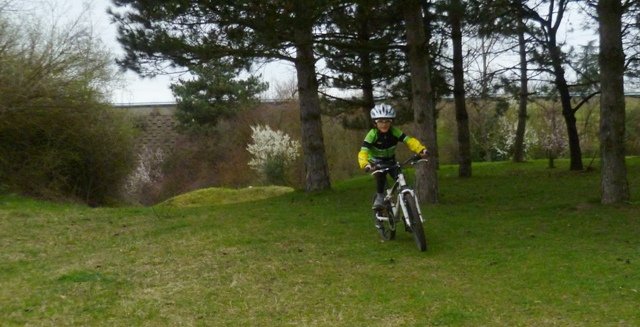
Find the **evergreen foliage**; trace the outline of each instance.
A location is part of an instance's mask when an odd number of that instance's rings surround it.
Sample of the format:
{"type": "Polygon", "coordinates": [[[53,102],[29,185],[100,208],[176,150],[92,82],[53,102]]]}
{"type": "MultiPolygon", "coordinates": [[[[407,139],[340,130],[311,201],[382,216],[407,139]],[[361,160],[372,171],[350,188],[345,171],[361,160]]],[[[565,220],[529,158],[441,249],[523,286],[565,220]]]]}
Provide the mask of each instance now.
{"type": "Polygon", "coordinates": [[[333,74],[322,76],[321,81],[326,81],[329,86],[335,87],[345,90],[357,90],[362,92],[362,98],[353,100],[367,112],[373,107],[376,97],[388,97],[387,87],[396,79],[406,73],[404,49],[404,30],[401,17],[400,8],[386,1],[373,0],[358,0],[350,4],[346,4],[330,12],[326,36],[320,43],[319,50],[326,63],[327,68],[331,70],[333,74]]]}
{"type": "Polygon", "coordinates": [[[220,118],[229,118],[241,109],[257,103],[257,95],[268,88],[268,84],[260,81],[259,77],[251,76],[244,80],[238,80],[238,70],[227,63],[220,62],[215,64],[196,66],[191,69],[191,73],[196,76],[190,80],[181,80],[177,83],[170,85],[177,102],[177,112],[176,116],[181,127],[186,130],[210,129],[216,126],[220,118]]]}

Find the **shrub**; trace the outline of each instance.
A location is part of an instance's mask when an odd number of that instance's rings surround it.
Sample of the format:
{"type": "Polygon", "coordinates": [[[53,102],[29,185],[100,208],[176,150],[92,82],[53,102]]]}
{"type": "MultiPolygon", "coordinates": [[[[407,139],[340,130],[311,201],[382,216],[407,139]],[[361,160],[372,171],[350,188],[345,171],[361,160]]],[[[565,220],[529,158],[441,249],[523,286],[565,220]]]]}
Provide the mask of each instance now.
{"type": "Polygon", "coordinates": [[[125,178],[129,173],[133,164],[133,130],[122,115],[117,114],[106,108],[97,106],[72,109],[48,108],[10,111],[0,112],[0,152],[3,156],[0,160],[0,184],[5,184],[12,191],[29,195],[53,199],[67,198],[71,197],[93,205],[108,203],[117,198],[125,178]]]}
{"type": "Polygon", "coordinates": [[[251,126],[253,143],[247,146],[247,150],[253,157],[248,163],[251,168],[261,173],[267,184],[280,185],[286,184],[286,170],[289,166],[300,154],[300,144],[297,140],[292,140],[288,134],[278,130],[273,130],[268,126],[251,126]]]}
{"type": "Polygon", "coordinates": [[[108,202],[119,194],[124,177],[128,174],[133,159],[132,144],[132,130],[123,116],[116,115],[105,103],[109,87],[116,79],[112,56],[101,42],[93,33],[90,24],[86,24],[86,15],[62,23],[54,18],[51,22],[33,15],[5,15],[0,11],[0,157],[0,185],[4,185],[11,191],[49,198],[63,198],[72,197],[91,204],[102,204],[108,202]]]}
{"type": "Polygon", "coordinates": [[[162,180],[163,176],[162,166],[166,158],[166,154],[161,148],[153,149],[144,145],[137,155],[137,163],[135,168],[127,178],[124,188],[127,198],[131,200],[135,198],[135,202],[146,203],[148,198],[147,194],[156,193],[151,190],[156,187],[158,182],[162,180]]]}

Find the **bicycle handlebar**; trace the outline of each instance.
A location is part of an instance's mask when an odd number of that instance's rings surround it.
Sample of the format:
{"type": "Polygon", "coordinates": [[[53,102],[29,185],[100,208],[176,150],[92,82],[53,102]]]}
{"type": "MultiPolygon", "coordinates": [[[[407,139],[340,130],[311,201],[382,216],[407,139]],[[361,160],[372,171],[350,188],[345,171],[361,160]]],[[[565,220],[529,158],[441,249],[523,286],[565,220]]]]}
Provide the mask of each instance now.
{"type": "Polygon", "coordinates": [[[422,158],[420,155],[416,154],[401,163],[397,162],[393,165],[382,168],[376,167],[375,168],[371,174],[372,175],[373,175],[385,172],[393,168],[398,167],[403,167],[409,164],[414,165],[420,162],[428,162],[429,160],[425,158],[422,158]]]}

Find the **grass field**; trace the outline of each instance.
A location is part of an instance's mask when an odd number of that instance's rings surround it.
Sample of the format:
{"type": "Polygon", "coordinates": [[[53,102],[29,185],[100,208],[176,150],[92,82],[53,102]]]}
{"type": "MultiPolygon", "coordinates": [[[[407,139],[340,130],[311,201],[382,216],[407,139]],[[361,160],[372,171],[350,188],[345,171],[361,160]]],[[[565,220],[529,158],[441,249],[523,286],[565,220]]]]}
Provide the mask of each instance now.
{"type": "Polygon", "coordinates": [[[599,205],[599,171],[569,172],[567,162],[559,161],[557,170],[545,169],[545,162],[474,164],[474,178],[458,179],[456,166],[443,166],[439,173],[441,204],[423,207],[429,250],[419,253],[410,235],[400,231],[395,241],[381,242],[374,229],[369,207],[374,183],[368,175],[334,185],[334,190],[317,194],[293,192],[251,202],[226,203],[198,194],[202,205],[186,200],[145,208],[91,208],[34,201],[10,195],[0,195],[0,326],[9,326],[341,326],[640,326],[640,157],[627,160],[632,199],[630,204],[618,206],[599,205]]]}

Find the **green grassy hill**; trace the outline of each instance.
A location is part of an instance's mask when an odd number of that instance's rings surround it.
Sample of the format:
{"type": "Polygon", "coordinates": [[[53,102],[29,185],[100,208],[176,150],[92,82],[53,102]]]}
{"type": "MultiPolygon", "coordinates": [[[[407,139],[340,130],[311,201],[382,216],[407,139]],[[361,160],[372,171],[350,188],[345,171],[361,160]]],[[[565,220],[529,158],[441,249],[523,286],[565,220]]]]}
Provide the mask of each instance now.
{"type": "Polygon", "coordinates": [[[441,204],[423,207],[429,250],[419,253],[410,235],[401,231],[395,241],[381,242],[374,229],[369,207],[374,186],[370,176],[363,176],[337,184],[332,191],[315,194],[293,192],[255,201],[222,204],[202,198],[202,204],[187,200],[188,206],[162,205],[150,208],[91,208],[42,202],[6,195],[0,197],[0,326],[44,325],[171,326],[508,326],[567,326],[640,325],[640,158],[628,159],[632,204],[606,207],[599,204],[599,172],[568,172],[566,162],[558,162],[559,169],[547,170],[543,161],[522,164],[496,163],[474,165],[474,178],[457,179],[457,166],[444,166],[440,172],[441,204]]]}

